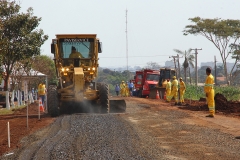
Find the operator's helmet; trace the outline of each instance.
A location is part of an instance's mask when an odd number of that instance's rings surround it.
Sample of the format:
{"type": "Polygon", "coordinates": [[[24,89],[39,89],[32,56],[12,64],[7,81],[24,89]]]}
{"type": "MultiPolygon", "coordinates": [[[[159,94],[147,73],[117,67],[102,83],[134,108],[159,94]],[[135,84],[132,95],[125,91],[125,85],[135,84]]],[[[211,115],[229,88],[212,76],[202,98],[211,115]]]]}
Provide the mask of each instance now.
{"type": "Polygon", "coordinates": [[[77,49],[73,46],[72,45],[72,50],[76,50],[77,49]]]}
{"type": "Polygon", "coordinates": [[[182,80],[182,77],[180,77],[180,80],[182,80]]]}
{"type": "Polygon", "coordinates": [[[124,83],[124,81],[121,82],[124,83]]]}
{"type": "Polygon", "coordinates": [[[173,79],[176,79],[176,76],[173,76],[173,79]]]}

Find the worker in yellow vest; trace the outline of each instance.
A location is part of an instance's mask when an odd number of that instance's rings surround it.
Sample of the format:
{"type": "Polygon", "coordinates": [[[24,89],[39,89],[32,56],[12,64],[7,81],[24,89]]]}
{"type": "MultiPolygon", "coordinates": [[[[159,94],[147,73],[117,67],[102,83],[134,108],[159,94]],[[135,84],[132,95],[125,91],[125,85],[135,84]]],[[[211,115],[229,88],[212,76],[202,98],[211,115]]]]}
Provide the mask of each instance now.
{"type": "Polygon", "coordinates": [[[169,79],[167,79],[166,90],[166,102],[170,102],[171,101],[170,97],[171,93],[171,83],[169,79]]]}
{"type": "Polygon", "coordinates": [[[175,105],[178,105],[178,79],[177,81],[176,76],[173,76],[173,80],[171,84],[171,93],[169,97],[170,101],[172,98],[173,96],[175,100],[175,105]]]}
{"type": "Polygon", "coordinates": [[[206,79],[204,89],[204,93],[205,91],[207,101],[210,114],[205,117],[211,117],[213,118],[215,114],[215,108],[214,93],[214,87],[213,89],[214,82],[214,78],[211,73],[211,69],[209,68],[207,68],[206,71],[207,76],[206,79]]]}
{"type": "Polygon", "coordinates": [[[39,82],[41,83],[38,85],[38,97],[41,98],[42,104],[44,107],[45,96],[46,92],[46,88],[44,83],[43,82],[39,82]]]}
{"type": "Polygon", "coordinates": [[[129,86],[128,82],[126,82],[125,85],[125,96],[128,97],[129,97],[130,94],[128,86],[129,86]]]}
{"type": "Polygon", "coordinates": [[[122,83],[120,85],[120,94],[122,97],[126,96],[125,93],[126,88],[125,90],[125,88],[126,86],[123,80],[122,83]]]}
{"type": "Polygon", "coordinates": [[[181,106],[183,102],[184,104],[184,96],[186,89],[186,87],[184,81],[183,82],[182,77],[180,77],[180,104],[181,106]]]}

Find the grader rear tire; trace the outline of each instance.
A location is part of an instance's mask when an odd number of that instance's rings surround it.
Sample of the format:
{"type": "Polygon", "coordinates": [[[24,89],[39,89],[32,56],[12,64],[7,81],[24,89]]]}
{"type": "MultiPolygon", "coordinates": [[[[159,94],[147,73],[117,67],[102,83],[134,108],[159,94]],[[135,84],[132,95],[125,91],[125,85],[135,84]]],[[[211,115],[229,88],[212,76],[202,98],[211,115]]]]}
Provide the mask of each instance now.
{"type": "Polygon", "coordinates": [[[57,91],[57,86],[55,85],[50,85],[48,88],[48,92],[47,94],[48,98],[47,105],[48,109],[48,113],[53,117],[59,116],[59,108],[58,110],[59,105],[59,101],[57,91]]]}
{"type": "Polygon", "coordinates": [[[99,96],[101,107],[101,112],[104,113],[108,113],[109,109],[109,97],[108,99],[109,90],[108,85],[104,83],[101,83],[97,84],[97,85],[99,92],[99,96]]]}

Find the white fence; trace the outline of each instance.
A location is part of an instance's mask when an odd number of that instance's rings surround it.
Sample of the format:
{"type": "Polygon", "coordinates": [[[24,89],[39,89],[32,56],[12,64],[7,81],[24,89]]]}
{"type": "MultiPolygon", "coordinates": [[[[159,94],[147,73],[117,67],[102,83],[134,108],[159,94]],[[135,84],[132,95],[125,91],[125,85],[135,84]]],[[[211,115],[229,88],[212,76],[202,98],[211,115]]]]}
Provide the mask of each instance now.
{"type": "Polygon", "coordinates": [[[34,103],[35,100],[37,100],[37,96],[36,94],[33,98],[32,92],[26,92],[22,91],[24,92],[17,90],[19,91],[11,91],[13,92],[5,91],[0,91],[0,96],[1,94],[2,100],[0,101],[0,105],[4,106],[8,109],[16,107],[23,105],[27,102],[30,104],[30,103],[34,103]],[[4,97],[6,98],[3,98],[4,97]]]}

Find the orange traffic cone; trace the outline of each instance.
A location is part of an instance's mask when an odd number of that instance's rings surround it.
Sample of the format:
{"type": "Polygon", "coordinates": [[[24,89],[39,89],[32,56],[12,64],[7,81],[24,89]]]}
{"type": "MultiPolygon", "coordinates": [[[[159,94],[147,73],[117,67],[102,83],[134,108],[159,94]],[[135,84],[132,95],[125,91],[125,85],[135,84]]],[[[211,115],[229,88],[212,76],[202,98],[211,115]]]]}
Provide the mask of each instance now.
{"type": "Polygon", "coordinates": [[[166,92],[165,90],[164,96],[164,100],[166,100],[166,92]]]}
{"type": "Polygon", "coordinates": [[[156,99],[160,99],[158,90],[157,89],[156,98],[156,99]]]}
{"type": "Polygon", "coordinates": [[[40,98],[39,100],[39,107],[40,111],[44,112],[44,108],[42,104],[42,100],[40,98]]]}

